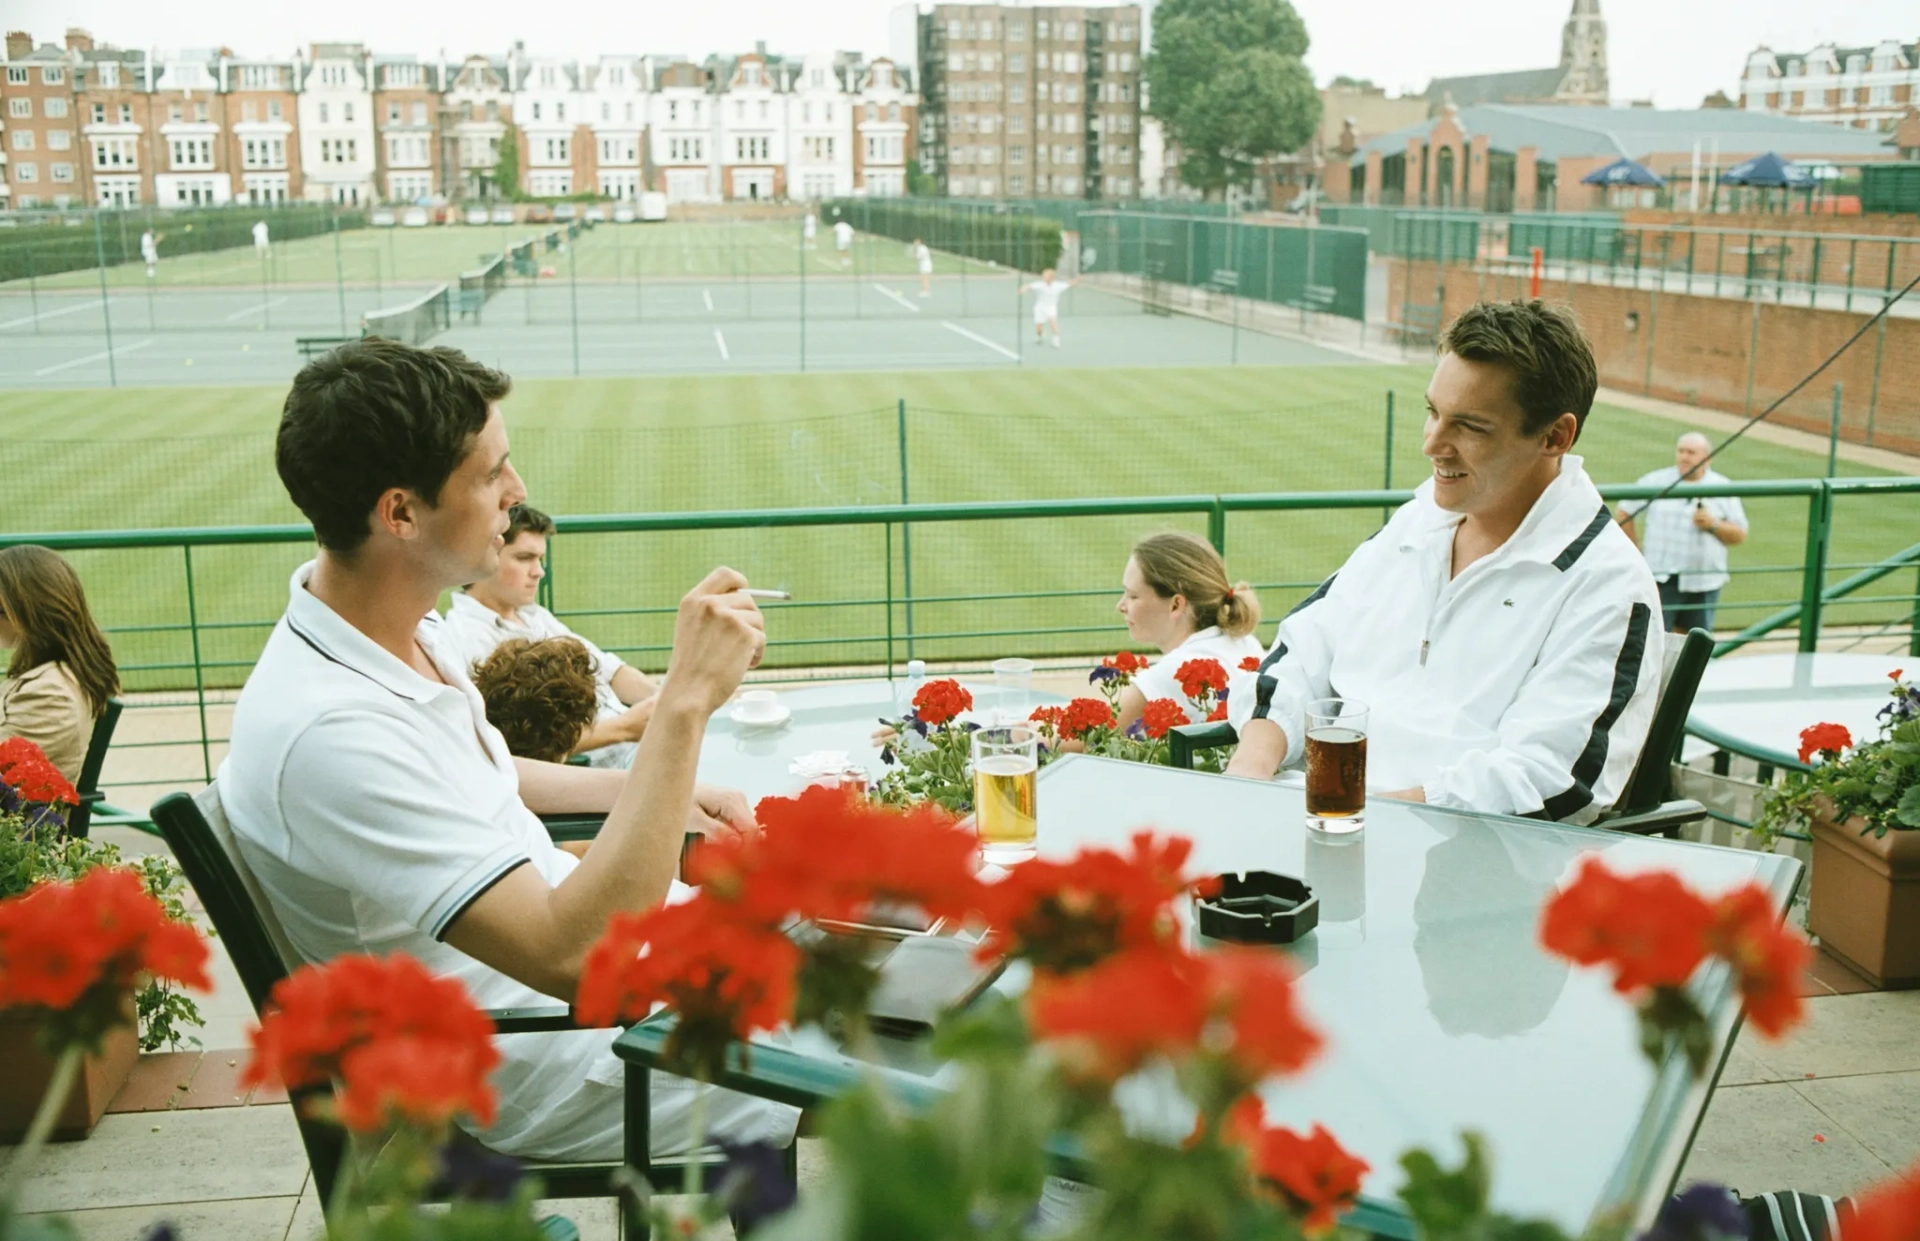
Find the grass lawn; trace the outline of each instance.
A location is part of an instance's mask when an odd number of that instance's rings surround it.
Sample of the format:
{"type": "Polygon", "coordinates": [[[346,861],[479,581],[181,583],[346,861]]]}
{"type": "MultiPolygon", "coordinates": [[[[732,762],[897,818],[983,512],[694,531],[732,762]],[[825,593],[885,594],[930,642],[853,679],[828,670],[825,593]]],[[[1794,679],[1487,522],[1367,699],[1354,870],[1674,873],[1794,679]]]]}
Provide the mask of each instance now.
{"type": "MultiPolygon", "coordinates": [[[[1219,369],[961,371],[525,381],[506,405],[515,458],[539,506],[566,515],[897,503],[902,494],[897,402],[907,401],[908,492],[916,503],[1377,488],[1384,477],[1386,393],[1396,392],[1392,479],[1404,487],[1423,477],[1418,415],[1426,368],[1332,366],[1219,369]]],[[[283,387],[236,387],[0,392],[12,467],[0,500],[0,530],[31,531],[234,525],[298,520],[272,471],[272,435],[283,387]]],[[[797,595],[772,621],[776,663],[815,664],[883,659],[890,613],[877,600],[904,594],[903,538],[874,527],[566,535],[554,542],[555,605],[590,635],[657,667],[669,630],[663,609],[715,562],[797,595]]],[[[1110,606],[1129,545],[1141,534],[1170,526],[1205,532],[1197,516],[920,524],[911,532],[916,652],[933,658],[1083,652],[1123,642],[1110,606]],[[1079,591],[1074,597],[977,599],[1079,591]]],[[[186,560],[178,549],[75,552],[90,593],[137,685],[192,684],[186,560]]],[[[203,627],[200,656],[237,681],[284,604],[286,575],[309,551],[287,545],[202,548],[191,557],[193,598],[203,627]]],[[[1237,516],[1228,523],[1227,554],[1232,573],[1260,584],[1274,618],[1380,523],[1377,510],[1237,516]]],[[[1741,622],[1797,596],[1806,505],[1790,501],[1749,504],[1754,539],[1734,554],[1735,567],[1792,566],[1792,571],[1736,577],[1725,621],[1741,622]]],[[[1621,408],[1597,408],[1580,445],[1599,481],[1625,481],[1669,461],[1678,425],[1621,408]]],[[[1833,559],[1838,566],[1878,558],[1910,544],[1920,526],[1920,496],[1843,501],[1833,559]]],[[[1719,464],[1732,478],[1809,477],[1824,472],[1824,457],[1743,440],[1719,464]]],[[[907,612],[896,604],[890,615],[895,637],[905,635],[907,612]]]]}
{"type": "MultiPolygon", "coordinates": [[[[871,234],[857,234],[850,266],[841,266],[829,227],[822,225],[812,249],[803,248],[799,216],[791,219],[603,224],[583,233],[564,250],[548,248],[546,236],[565,225],[469,225],[366,229],[274,242],[265,261],[250,246],[202,252],[170,252],[163,233],[155,282],[158,287],[321,285],[344,279],[349,284],[448,282],[522,242],[534,241],[534,261],[566,276],[570,256],[580,279],[725,278],[796,277],[804,254],[807,275],[828,276],[852,272],[903,275],[915,270],[911,255],[903,243],[871,234]]],[[[96,268],[39,277],[39,289],[96,289],[101,281],[96,268]]],[[[107,269],[109,287],[146,287],[145,265],[133,261],[107,269]]],[[[984,270],[985,266],[939,251],[934,238],[936,273],[984,270]]],[[[25,292],[28,281],[17,280],[0,287],[7,292],[25,292]]]]}

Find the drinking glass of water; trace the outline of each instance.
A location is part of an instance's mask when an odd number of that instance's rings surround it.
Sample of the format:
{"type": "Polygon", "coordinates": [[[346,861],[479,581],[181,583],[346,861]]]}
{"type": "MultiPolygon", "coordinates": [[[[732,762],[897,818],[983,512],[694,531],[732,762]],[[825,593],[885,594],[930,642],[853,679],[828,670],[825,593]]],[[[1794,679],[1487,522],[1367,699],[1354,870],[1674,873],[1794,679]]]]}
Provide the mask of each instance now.
{"type": "Polygon", "coordinates": [[[1025,723],[1031,708],[1031,690],[1034,661],[1023,658],[1004,658],[994,662],[992,667],[996,681],[998,722],[1008,724],[1025,723]]]}
{"type": "Polygon", "coordinates": [[[1364,826],[1368,706],[1353,699],[1327,698],[1306,703],[1306,820],[1309,828],[1334,834],[1354,833],[1364,826]]]}
{"type": "Polygon", "coordinates": [[[1036,852],[1037,731],[1025,725],[983,727],[972,734],[972,759],[974,775],[974,816],[985,862],[1003,866],[1033,858],[1036,852]]]}

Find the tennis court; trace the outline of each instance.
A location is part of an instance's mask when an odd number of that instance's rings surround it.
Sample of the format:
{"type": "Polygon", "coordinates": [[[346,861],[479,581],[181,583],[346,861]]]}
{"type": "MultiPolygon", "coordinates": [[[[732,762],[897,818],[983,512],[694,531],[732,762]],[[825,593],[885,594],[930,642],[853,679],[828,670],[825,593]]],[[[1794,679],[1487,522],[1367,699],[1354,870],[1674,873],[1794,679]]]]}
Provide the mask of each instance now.
{"type": "MultiPolygon", "coordinates": [[[[1148,315],[1133,297],[1082,284],[1067,295],[1062,313],[1063,347],[1034,343],[1030,296],[1019,293],[1020,278],[1003,272],[936,276],[926,298],[912,276],[852,274],[810,279],[686,277],[625,281],[543,277],[511,283],[472,315],[449,314],[450,327],[432,338],[518,374],[602,376],[689,373],[1141,365],[1284,365],[1346,362],[1347,354],[1196,317],[1148,315]]],[[[21,387],[275,382],[286,379],[304,362],[298,342],[360,335],[362,317],[427,296],[435,284],[378,286],[142,287],[84,291],[0,292],[0,387],[21,387]]]]}

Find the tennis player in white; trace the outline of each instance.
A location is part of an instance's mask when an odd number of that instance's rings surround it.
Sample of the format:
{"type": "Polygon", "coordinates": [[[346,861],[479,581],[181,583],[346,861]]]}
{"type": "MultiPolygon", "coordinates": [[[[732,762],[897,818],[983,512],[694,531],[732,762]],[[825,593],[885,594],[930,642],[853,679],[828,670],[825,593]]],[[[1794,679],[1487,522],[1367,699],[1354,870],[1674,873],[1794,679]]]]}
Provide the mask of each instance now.
{"type": "Polygon", "coordinates": [[[933,270],[933,261],[930,249],[921,238],[915,238],[913,245],[913,254],[918,270],[920,286],[919,297],[924,298],[930,297],[930,281],[933,270]]]}
{"type": "Polygon", "coordinates": [[[1058,281],[1054,268],[1047,268],[1041,274],[1041,280],[1024,285],[1022,291],[1033,291],[1036,295],[1033,317],[1037,342],[1044,338],[1046,327],[1051,326],[1054,348],[1061,347],[1059,312],[1062,296],[1079,281],[1058,281]]]}

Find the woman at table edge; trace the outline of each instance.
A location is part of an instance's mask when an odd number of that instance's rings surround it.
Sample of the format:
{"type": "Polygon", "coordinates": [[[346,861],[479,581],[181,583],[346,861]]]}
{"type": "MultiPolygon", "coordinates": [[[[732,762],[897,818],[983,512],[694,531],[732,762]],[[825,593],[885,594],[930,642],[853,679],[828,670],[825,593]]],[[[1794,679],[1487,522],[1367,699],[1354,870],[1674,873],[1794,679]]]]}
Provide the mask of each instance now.
{"type": "Polygon", "coordinates": [[[1246,657],[1261,658],[1265,646],[1253,635],[1261,616],[1258,599],[1247,582],[1231,583],[1222,557],[1208,541],[1183,531],[1150,535],[1136,543],[1123,572],[1122,593],[1115,607],[1126,621],[1131,640],[1156,646],[1163,654],[1121,692],[1117,722],[1123,730],[1140,718],[1147,702],[1168,697],[1182,704],[1192,722],[1200,722],[1205,714],[1181,692],[1175,675],[1182,664],[1193,659],[1216,659],[1230,675],[1246,657]]]}
{"type": "Polygon", "coordinates": [[[18,736],[37,745],[67,780],[77,782],[95,722],[120,686],[110,646],[92,618],[80,580],[66,560],[43,546],[20,545],[0,550],[0,646],[13,651],[0,686],[0,739],[18,736]]]}

